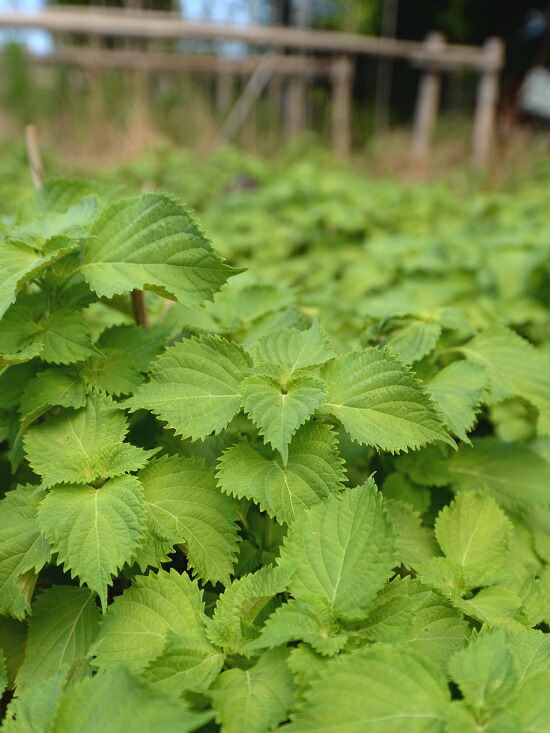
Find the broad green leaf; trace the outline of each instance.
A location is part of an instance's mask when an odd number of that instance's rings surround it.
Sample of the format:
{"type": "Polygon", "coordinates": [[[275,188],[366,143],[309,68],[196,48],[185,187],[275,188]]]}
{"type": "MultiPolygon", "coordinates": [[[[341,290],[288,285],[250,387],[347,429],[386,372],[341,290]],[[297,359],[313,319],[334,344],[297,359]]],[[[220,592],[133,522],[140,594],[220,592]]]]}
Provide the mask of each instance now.
{"type": "Polygon", "coordinates": [[[457,563],[443,557],[439,556],[421,563],[416,570],[423,583],[438,590],[447,598],[453,600],[457,599],[479,585],[489,585],[503,576],[502,571],[500,574],[491,567],[484,566],[466,569],[457,563]]]}
{"type": "Polygon", "coordinates": [[[259,630],[254,625],[256,618],[273,597],[287,588],[292,571],[266,565],[259,570],[235,580],[218,599],[212,620],[207,624],[207,636],[212,643],[230,653],[239,652],[245,643],[254,639],[259,635],[259,630]]]}
{"type": "MultiPolygon", "coordinates": [[[[282,283],[250,282],[250,272],[228,281],[216,295],[213,303],[207,303],[203,311],[189,310],[184,315],[182,326],[198,330],[215,331],[219,333],[232,333],[265,317],[269,318],[271,314],[285,313],[295,300],[291,290],[282,283]]],[[[289,324],[285,323],[268,329],[281,328],[289,324]]]]}
{"type": "Polygon", "coordinates": [[[29,428],[24,438],[24,445],[30,465],[42,478],[43,486],[52,486],[61,483],[87,483],[99,478],[113,477],[142,468],[155,450],[146,451],[123,441],[128,428],[125,415],[110,397],[93,393],[88,399],[85,407],[76,411],[68,408],[40,425],[29,428]]]}
{"type": "Polygon", "coordinates": [[[351,437],[359,443],[369,445],[392,452],[418,448],[429,443],[439,440],[453,444],[437,415],[435,403],[425,393],[421,384],[391,352],[373,348],[366,348],[337,357],[322,368],[321,375],[328,384],[328,397],[323,409],[340,421],[351,437]]]}
{"type": "Polygon", "coordinates": [[[313,650],[309,645],[303,643],[291,648],[287,663],[293,674],[294,679],[300,689],[299,692],[301,697],[311,684],[313,680],[317,679],[323,670],[330,658],[324,657],[313,650]]]}
{"type": "Polygon", "coordinates": [[[454,605],[461,610],[464,614],[481,622],[489,627],[498,626],[504,624],[515,630],[525,628],[516,619],[520,612],[522,605],[522,600],[516,593],[505,588],[497,587],[487,587],[482,589],[471,598],[467,600],[455,600],[454,605]]]}
{"type": "Polygon", "coordinates": [[[529,678],[523,685],[515,699],[511,701],[509,708],[510,712],[515,713],[520,720],[522,733],[546,733],[550,728],[550,698],[548,691],[550,684],[550,669],[546,668],[529,678]]]}
{"type": "Polygon", "coordinates": [[[548,564],[550,561],[550,506],[535,505],[523,518],[523,522],[527,530],[528,527],[530,544],[532,544],[538,556],[548,564]]]}
{"type": "Polygon", "coordinates": [[[518,717],[508,711],[499,711],[492,714],[481,714],[481,721],[471,708],[463,700],[453,700],[447,710],[447,718],[445,728],[445,733],[477,733],[481,730],[485,733],[521,733],[518,717]]]}
{"type": "Polygon", "coordinates": [[[503,325],[494,325],[460,348],[468,360],[481,364],[488,370],[492,401],[497,402],[512,396],[522,397],[533,404],[539,411],[538,427],[541,434],[547,436],[550,432],[550,362],[527,341],[503,325]]]}
{"type": "Polygon", "coordinates": [[[80,269],[98,296],[107,298],[137,288],[145,289],[188,305],[199,305],[213,296],[230,276],[239,272],[226,265],[214,252],[210,244],[186,209],[175,200],[165,194],[149,193],[113,202],[104,209],[91,230],[92,238],[87,241],[83,263],[80,269]]]}
{"type": "Polygon", "coordinates": [[[36,578],[35,571],[39,571],[50,559],[50,549],[47,541],[42,535],[37,520],[37,508],[44,495],[34,487],[20,487],[13,491],[8,492],[0,502],[0,612],[22,619],[30,610],[30,602],[36,578]]]}
{"type": "Polygon", "coordinates": [[[54,237],[45,244],[44,253],[39,253],[27,245],[6,240],[0,242],[0,260],[3,266],[2,277],[2,282],[0,286],[0,319],[4,315],[9,305],[15,302],[15,297],[26,281],[33,278],[49,265],[55,262],[66,254],[78,248],[78,244],[71,239],[60,237],[54,237]]]}
{"type": "Polygon", "coordinates": [[[41,351],[43,346],[39,338],[39,328],[32,318],[31,312],[23,306],[15,304],[9,307],[0,321],[0,352],[3,356],[4,361],[9,360],[9,357],[23,359],[25,355],[38,355],[41,351]]]}
{"type": "Polygon", "coordinates": [[[433,530],[428,527],[422,526],[419,514],[413,510],[410,505],[387,498],[385,505],[394,528],[396,536],[397,557],[406,567],[411,568],[415,567],[438,554],[438,549],[433,530]]]}
{"type": "Polygon", "coordinates": [[[120,325],[105,329],[101,334],[96,344],[105,356],[91,359],[82,371],[83,378],[91,386],[114,395],[131,395],[143,381],[143,373],[147,371],[152,360],[164,348],[167,331],[152,328],[146,329],[136,326],[120,325]]]}
{"type": "Polygon", "coordinates": [[[150,662],[143,672],[143,679],[154,689],[166,693],[180,695],[186,690],[202,691],[208,688],[222,669],[224,661],[224,655],[209,644],[204,635],[199,633],[177,634],[169,630],[166,633],[166,643],[160,655],[150,662]]]}
{"type": "Polygon", "coordinates": [[[300,369],[315,366],[325,362],[336,356],[326,336],[316,321],[308,330],[299,331],[295,328],[282,329],[265,335],[257,340],[251,349],[253,360],[255,365],[270,363],[276,364],[283,368],[289,376],[300,369]]]}
{"type": "Polygon", "coordinates": [[[228,584],[237,552],[238,537],[236,521],[236,502],[230,497],[223,495],[217,487],[213,470],[201,462],[172,456],[150,462],[139,474],[144,490],[144,500],[154,532],[159,538],[164,538],[172,544],[185,544],[190,566],[202,579],[228,584]]]}
{"type": "Polygon", "coordinates": [[[489,406],[489,419],[493,424],[495,437],[508,443],[519,442],[526,442],[534,437],[536,417],[535,410],[530,404],[518,397],[513,397],[489,406]]]}
{"type": "Polygon", "coordinates": [[[299,517],[303,511],[322,501],[332,494],[340,493],[345,476],[343,462],[338,456],[336,437],[329,427],[312,421],[298,430],[291,442],[286,467],[279,457],[269,455],[244,443],[237,444],[226,450],[218,464],[218,482],[223,491],[239,498],[249,497],[271,516],[282,522],[290,523],[299,517]]]}
{"type": "Polygon", "coordinates": [[[90,359],[81,371],[81,376],[88,386],[115,396],[132,394],[143,381],[143,376],[132,359],[124,350],[107,347],[103,347],[103,356],[90,359]]]}
{"type": "Polygon", "coordinates": [[[54,675],[28,689],[12,699],[6,710],[6,716],[2,728],[3,733],[50,733],[55,716],[67,684],[69,669],[65,666],[54,675]]]}
{"type": "Polygon", "coordinates": [[[416,320],[409,323],[402,328],[393,333],[387,344],[394,354],[398,356],[400,360],[407,364],[411,364],[421,359],[432,351],[435,347],[442,331],[441,325],[437,323],[432,323],[416,320]]]}
{"type": "Polygon", "coordinates": [[[458,452],[449,459],[448,467],[454,485],[457,489],[479,491],[484,491],[495,498],[503,506],[507,509],[529,508],[537,504],[550,504],[550,464],[526,445],[505,443],[491,437],[473,440],[473,447],[461,446],[458,452]]]}
{"type": "Polygon", "coordinates": [[[223,433],[210,435],[201,441],[192,441],[188,439],[182,440],[171,431],[165,429],[159,437],[159,441],[166,453],[186,458],[193,458],[204,461],[206,466],[214,468],[224,450],[245,436],[251,436],[255,431],[249,420],[243,415],[238,414],[223,433]]]}
{"type": "Polygon", "coordinates": [[[144,537],[135,554],[135,562],[143,573],[149,568],[159,569],[163,563],[171,561],[169,556],[174,550],[173,543],[165,539],[158,537],[155,533],[155,527],[146,506],[146,517],[144,537]]]}
{"type": "Polygon", "coordinates": [[[221,724],[224,733],[267,733],[286,719],[288,711],[294,703],[294,685],[291,673],[287,665],[288,650],[284,649],[278,649],[264,653],[252,668],[245,670],[234,668],[223,672],[214,683],[208,694],[212,701],[212,705],[216,713],[216,721],[221,724]]]}
{"type": "Polygon", "coordinates": [[[80,314],[66,310],[52,312],[40,325],[42,336],[42,349],[39,357],[44,361],[56,364],[69,364],[82,361],[91,357],[99,357],[103,356],[101,351],[95,347],[88,336],[86,323],[80,314]]]}
{"type": "Polygon", "coordinates": [[[513,655],[506,646],[504,629],[492,634],[484,634],[473,637],[467,647],[453,656],[450,662],[449,669],[452,679],[458,684],[465,699],[477,713],[508,705],[517,688],[518,681],[514,665],[513,655]]]}
{"type": "Polygon", "coordinates": [[[97,189],[97,185],[81,179],[72,179],[56,177],[46,181],[40,189],[36,191],[32,206],[38,212],[66,212],[75,207],[83,217],[85,212],[89,214],[94,209],[93,205],[96,201],[94,194],[97,189]],[[83,210],[79,209],[82,204],[83,210]]]}
{"type": "Polygon", "coordinates": [[[30,361],[39,355],[42,347],[41,342],[34,342],[17,352],[0,354],[0,373],[6,367],[14,365],[23,364],[30,361]]]}
{"type": "Polygon", "coordinates": [[[138,480],[132,476],[121,476],[109,480],[99,489],[89,486],[59,486],[52,488],[39,507],[38,520],[42,531],[49,541],[53,552],[57,553],[59,562],[83,583],[99,594],[104,609],[107,603],[107,589],[113,577],[124,564],[131,561],[143,535],[144,525],[143,490],[138,480]]]}
{"type": "Polygon", "coordinates": [[[36,376],[38,368],[37,362],[17,364],[3,370],[0,368],[0,409],[5,410],[10,410],[18,407],[23,393],[29,382],[36,376]]]}
{"type": "Polygon", "coordinates": [[[514,664],[517,674],[520,683],[542,670],[550,668],[550,636],[539,630],[533,630],[518,632],[507,630],[506,637],[507,646],[514,658],[514,664]]]}
{"type": "Polygon", "coordinates": [[[402,578],[398,577],[385,585],[370,606],[363,633],[369,640],[389,643],[406,641],[413,634],[413,622],[418,611],[431,598],[432,594],[430,590],[420,584],[417,580],[412,581],[408,575],[402,578]]]}
{"type": "Polygon", "coordinates": [[[470,442],[466,432],[472,429],[476,419],[476,409],[480,405],[487,383],[487,371],[482,365],[463,361],[455,362],[438,372],[432,380],[427,385],[429,391],[441,410],[445,422],[448,427],[457,437],[466,442],[470,442]]]}
{"type": "MultiPolygon", "coordinates": [[[[543,592],[547,599],[550,599],[550,566],[546,565],[540,576],[541,586],[543,592]]],[[[545,615],[545,621],[547,625],[550,618],[550,608],[545,615]]]]}
{"type": "Polygon", "coordinates": [[[61,702],[50,733],[134,733],[188,733],[201,727],[213,717],[210,712],[193,712],[181,701],[160,696],[134,677],[123,666],[84,680],[67,692],[61,702]]]}
{"type": "Polygon", "coordinates": [[[3,652],[6,663],[8,685],[9,689],[13,689],[17,673],[24,660],[27,631],[26,623],[7,616],[0,616],[0,648],[3,652]]]}
{"type": "Polygon", "coordinates": [[[424,656],[446,672],[449,660],[452,655],[464,647],[469,637],[471,629],[469,623],[463,617],[461,612],[436,593],[432,592],[429,599],[425,603],[415,614],[413,621],[413,627],[409,635],[407,645],[416,652],[424,656]]]}
{"type": "Polygon", "coordinates": [[[325,600],[335,616],[351,620],[365,618],[367,606],[391,574],[396,559],[395,536],[381,496],[370,479],[365,485],[346,491],[341,498],[333,495],[322,503],[312,507],[308,513],[293,524],[281,552],[280,565],[296,571],[288,587],[296,599],[307,601],[312,597],[325,600]]]}
{"type": "Polygon", "coordinates": [[[292,641],[303,641],[308,643],[319,653],[325,655],[334,655],[343,649],[348,639],[347,635],[333,619],[327,605],[320,602],[315,603],[310,601],[306,604],[299,601],[291,600],[275,610],[264,625],[260,637],[246,645],[245,652],[268,648],[272,649],[292,641]]]}
{"type": "Polygon", "coordinates": [[[411,630],[413,621],[418,611],[431,597],[432,591],[417,580],[412,580],[409,575],[402,577],[398,576],[384,585],[374,600],[370,604],[365,620],[361,622],[362,632],[368,639],[375,641],[390,642],[406,640],[411,630]]]}
{"type": "Polygon", "coordinates": [[[313,375],[301,373],[290,378],[283,384],[278,379],[264,375],[248,376],[240,385],[244,409],[265,439],[273,448],[281,453],[283,464],[286,464],[288,457],[288,444],[298,428],[304,423],[325,400],[325,383],[313,375]]]}
{"type": "Polygon", "coordinates": [[[89,183],[82,181],[71,181],[60,179],[56,179],[45,183],[26,208],[30,221],[19,226],[12,232],[12,236],[33,242],[40,246],[46,238],[62,234],[77,239],[86,235],[86,229],[94,220],[99,212],[98,199],[92,193],[92,189],[89,183]]]}
{"type": "Polygon", "coordinates": [[[396,468],[407,475],[410,480],[422,487],[442,487],[450,484],[451,478],[448,467],[448,451],[445,446],[437,444],[427,446],[419,450],[398,456],[395,461],[396,468]]]}
{"type": "Polygon", "coordinates": [[[14,304],[7,309],[0,321],[0,369],[9,365],[25,363],[35,358],[41,353],[43,346],[42,341],[39,337],[39,329],[32,319],[30,311],[22,305],[14,304]]]}
{"type": "Polygon", "coordinates": [[[22,396],[19,411],[21,415],[21,424],[20,433],[24,432],[31,423],[46,412],[53,406],[70,407],[76,409],[86,406],[86,393],[84,385],[78,376],[70,372],[52,368],[45,370],[29,381],[22,396]]]}
{"type": "Polygon", "coordinates": [[[70,666],[77,661],[85,659],[99,628],[99,609],[95,603],[94,594],[88,589],[69,586],[54,586],[37,597],[32,608],[32,615],[29,621],[29,629],[24,662],[17,675],[17,688],[18,694],[56,674],[66,664],[70,666]]]}
{"type": "Polygon", "coordinates": [[[191,581],[186,574],[180,575],[173,569],[170,573],[163,571],[135,578],[131,587],[115,599],[106,611],[97,640],[91,651],[96,657],[94,664],[104,670],[124,663],[131,671],[142,671],[150,662],[161,654],[165,645],[166,634],[169,630],[178,635],[199,634],[203,626],[204,609],[201,592],[196,581],[191,581]]]}
{"type": "MultiPolygon", "coordinates": [[[[243,344],[249,345],[253,344],[256,340],[269,333],[279,330],[289,328],[295,328],[302,329],[305,325],[305,320],[303,314],[296,306],[292,304],[282,310],[267,313],[253,321],[249,319],[242,326],[238,333],[243,344]]],[[[295,298],[291,293],[289,300],[294,303],[295,298]]]]}
{"type": "Polygon", "coordinates": [[[13,430],[13,415],[9,415],[4,412],[0,412],[0,443],[2,443],[9,440],[13,430]]]}
{"type": "Polygon", "coordinates": [[[523,624],[528,627],[533,627],[542,623],[546,615],[550,609],[550,600],[545,592],[543,584],[540,578],[530,574],[526,574],[525,569],[522,568],[519,573],[519,577],[514,578],[510,577],[500,582],[500,586],[517,594],[521,600],[522,604],[521,614],[517,619],[523,624]]]}
{"type": "Polygon", "coordinates": [[[509,550],[513,528],[512,524],[503,511],[491,497],[473,492],[460,492],[452,503],[442,509],[437,518],[435,526],[435,532],[439,545],[448,559],[466,569],[472,571],[482,567],[497,568],[504,564],[509,550]]]}
{"type": "Polygon", "coordinates": [[[101,334],[96,345],[101,351],[110,350],[123,351],[129,360],[134,363],[139,371],[147,373],[151,361],[163,350],[168,331],[155,328],[144,329],[138,326],[120,325],[105,329],[101,334]]]}
{"type": "Polygon", "coordinates": [[[439,733],[443,731],[443,722],[450,697],[445,677],[437,668],[420,656],[410,651],[395,647],[374,646],[339,658],[328,663],[305,694],[305,702],[293,717],[287,733],[302,733],[306,731],[341,733],[400,733],[439,733]]]}
{"type": "MultiPolygon", "coordinates": [[[[398,471],[393,471],[386,476],[382,485],[382,492],[385,497],[410,506],[419,514],[424,514],[429,508],[431,501],[430,491],[426,488],[408,479],[406,475],[398,471]]],[[[409,456],[412,454],[403,454],[409,456]]]]}
{"type": "MultiPolygon", "coordinates": [[[[121,296],[115,296],[111,302],[107,301],[102,302],[94,296],[94,301],[82,313],[86,321],[91,336],[97,347],[97,341],[104,329],[116,325],[131,325],[134,321],[134,317],[130,309],[131,298],[128,294],[121,296]]],[[[160,299],[156,300],[160,305],[160,299]]],[[[87,283],[84,284],[89,287],[87,283]]]]}
{"type": "Polygon", "coordinates": [[[134,395],[123,404],[131,409],[148,409],[163,420],[181,436],[195,440],[221,431],[240,410],[241,399],[239,386],[244,377],[244,371],[250,367],[250,360],[241,346],[217,336],[205,336],[186,339],[167,349],[152,365],[150,382],[141,386],[134,395]]]}
{"type": "Polygon", "coordinates": [[[2,695],[6,689],[8,684],[8,679],[6,661],[2,649],[0,649],[0,695],[2,695]]]}

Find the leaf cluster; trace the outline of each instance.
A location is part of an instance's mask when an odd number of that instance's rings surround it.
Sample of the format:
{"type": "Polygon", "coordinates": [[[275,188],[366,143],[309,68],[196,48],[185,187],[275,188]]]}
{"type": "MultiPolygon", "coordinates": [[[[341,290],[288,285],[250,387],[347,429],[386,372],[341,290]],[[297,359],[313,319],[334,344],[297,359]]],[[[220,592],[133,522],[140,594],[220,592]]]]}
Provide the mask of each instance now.
{"type": "MultiPolygon", "coordinates": [[[[550,723],[546,689],[550,676],[550,364],[545,351],[500,318],[472,318],[468,310],[445,304],[422,308],[369,301],[350,347],[299,301],[293,289],[229,267],[215,251],[192,215],[174,198],[157,192],[121,198],[69,180],[49,182],[5,227],[0,243],[6,274],[0,289],[0,477],[0,681],[5,692],[5,731],[224,731],[381,731],[543,731],[550,723]],[[133,322],[130,292],[143,289],[152,324],[147,330],[133,322]]],[[[420,266],[409,242],[386,259],[401,257],[411,271],[420,266]]],[[[335,322],[350,325],[344,299],[335,322]]],[[[424,267],[433,267],[433,253],[423,247],[424,267]]]]}

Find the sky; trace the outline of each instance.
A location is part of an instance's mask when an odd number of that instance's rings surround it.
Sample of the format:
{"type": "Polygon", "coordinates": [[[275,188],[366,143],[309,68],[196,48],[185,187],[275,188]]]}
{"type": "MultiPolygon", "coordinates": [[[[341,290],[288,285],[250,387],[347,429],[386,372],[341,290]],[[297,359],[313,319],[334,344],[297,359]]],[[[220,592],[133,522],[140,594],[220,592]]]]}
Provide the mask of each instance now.
{"type": "MultiPolygon", "coordinates": [[[[36,52],[46,52],[50,47],[49,34],[40,31],[28,30],[23,32],[15,30],[4,30],[0,32],[0,42],[14,39],[21,40],[24,38],[27,44],[36,52]]],[[[0,0],[0,11],[13,10],[35,11],[41,9],[44,4],[41,0],[0,0]]]]}

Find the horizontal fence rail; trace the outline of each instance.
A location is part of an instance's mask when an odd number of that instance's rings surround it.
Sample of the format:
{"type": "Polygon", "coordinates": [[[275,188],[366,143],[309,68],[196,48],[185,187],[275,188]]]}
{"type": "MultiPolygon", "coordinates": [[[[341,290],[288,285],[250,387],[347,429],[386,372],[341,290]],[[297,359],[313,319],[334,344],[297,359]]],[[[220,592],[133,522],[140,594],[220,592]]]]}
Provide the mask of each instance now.
{"type": "MultiPolygon", "coordinates": [[[[53,7],[40,12],[28,13],[17,11],[0,11],[0,27],[39,29],[56,33],[84,33],[90,35],[130,37],[157,39],[193,39],[227,41],[239,41],[244,43],[270,47],[329,52],[372,55],[408,59],[417,63],[437,63],[446,68],[470,68],[476,70],[487,68],[488,61],[481,48],[456,44],[449,45],[439,54],[434,54],[421,42],[397,39],[366,36],[361,34],[272,26],[239,26],[186,20],[176,13],[148,11],[132,11],[104,8],[79,8],[53,7]]],[[[500,63],[495,61],[498,70],[500,63]]]]}
{"type": "MultiPolygon", "coordinates": [[[[236,74],[252,74],[266,55],[254,55],[243,57],[229,57],[207,54],[182,54],[175,52],[145,51],[137,50],[94,48],[63,47],[46,54],[26,53],[27,58],[35,63],[49,65],[64,64],[90,68],[177,72],[182,71],[210,73],[224,72],[236,74]]],[[[275,58],[270,70],[270,75],[302,75],[308,77],[327,77],[333,63],[327,59],[318,59],[299,56],[281,55],[275,58]]]]}

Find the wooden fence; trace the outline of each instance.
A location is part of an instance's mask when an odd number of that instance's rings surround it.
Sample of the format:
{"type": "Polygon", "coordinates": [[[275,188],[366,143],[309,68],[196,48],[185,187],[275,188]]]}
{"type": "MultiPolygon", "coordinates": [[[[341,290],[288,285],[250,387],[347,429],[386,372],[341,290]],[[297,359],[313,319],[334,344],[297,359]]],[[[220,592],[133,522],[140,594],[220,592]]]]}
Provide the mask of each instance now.
{"type": "Polygon", "coordinates": [[[271,79],[284,74],[290,81],[287,112],[291,128],[300,126],[307,80],[317,77],[328,79],[332,90],[332,135],[334,148],[342,155],[348,155],[351,144],[351,100],[353,80],[353,57],[360,55],[405,59],[422,70],[412,134],[411,153],[414,160],[422,164],[428,158],[439,106],[441,74],[468,68],[479,75],[472,144],[472,163],[481,168],[488,163],[494,131],[499,75],[503,62],[503,43],[498,39],[489,39],[482,48],[446,43],[442,34],[432,33],[422,42],[366,36],[360,34],[269,26],[233,26],[208,22],[189,21],[176,14],[155,12],[63,6],[34,13],[0,12],[0,28],[39,29],[56,34],[76,34],[80,36],[154,40],[173,40],[194,39],[216,41],[237,41],[265,52],[240,57],[185,54],[176,51],[168,52],[97,48],[58,48],[48,56],[34,59],[46,63],[61,63],[93,68],[118,68],[169,71],[194,71],[217,74],[219,88],[218,99],[224,99],[223,85],[236,73],[250,77],[242,94],[230,111],[220,133],[220,139],[227,139],[234,134],[271,79]]]}

